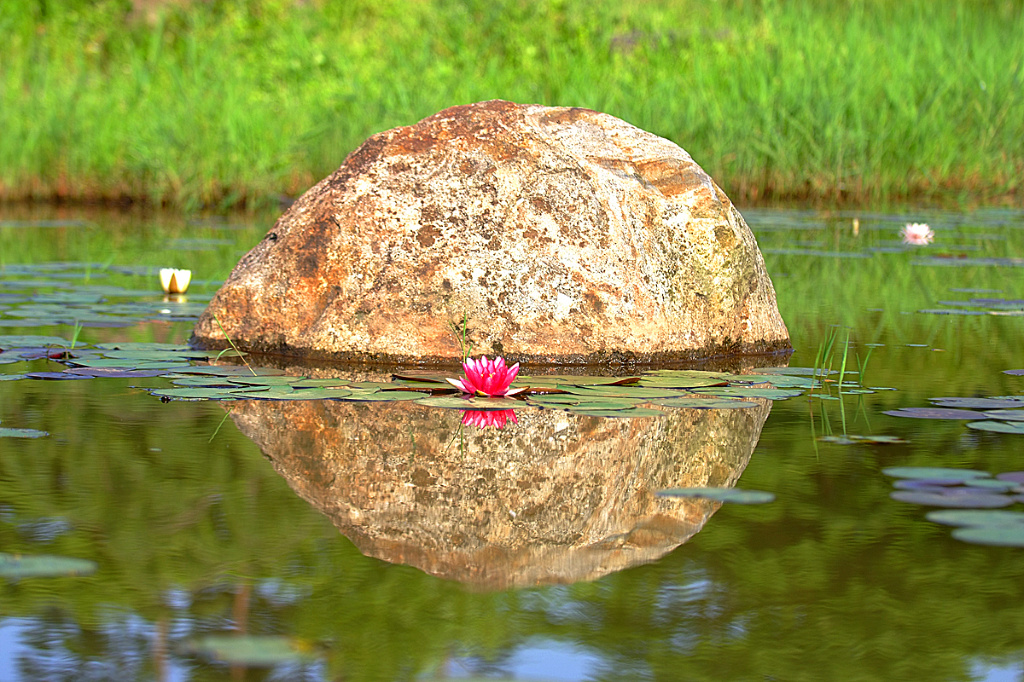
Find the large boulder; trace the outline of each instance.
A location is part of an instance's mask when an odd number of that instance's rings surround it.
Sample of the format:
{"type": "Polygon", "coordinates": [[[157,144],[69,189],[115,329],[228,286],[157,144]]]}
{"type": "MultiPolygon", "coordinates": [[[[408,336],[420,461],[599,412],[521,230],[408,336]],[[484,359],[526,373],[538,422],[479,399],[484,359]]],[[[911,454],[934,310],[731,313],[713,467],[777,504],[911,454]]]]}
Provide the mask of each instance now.
{"type": "Polygon", "coordinates": [[[589,110],[491,101],[447,109],[410,127],[397,128],[372,136],[334,173],[306,192],[277,222],[260,243],[242,259],[197,324],[194,339],[200,345],[223,348],[225,332],[238,346],[251,350],[349,361],[447,363],[462,356],[464,337],[472,353],[500,354],[529,363],[667,362],[732,353],[772,352],[789,348],[789,335],[777,308],[775,293],[753,234],[723,192],[680,146],[610,116],[589,110]]]}

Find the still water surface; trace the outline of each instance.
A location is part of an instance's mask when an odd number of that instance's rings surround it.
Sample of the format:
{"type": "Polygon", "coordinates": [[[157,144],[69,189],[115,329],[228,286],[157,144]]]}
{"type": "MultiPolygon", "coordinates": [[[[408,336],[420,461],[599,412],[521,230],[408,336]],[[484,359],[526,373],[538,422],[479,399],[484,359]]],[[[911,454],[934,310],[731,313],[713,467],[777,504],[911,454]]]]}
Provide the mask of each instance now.
{"type": "MultiPolygon", "coordinates": [[[[929,509],[891,499],[893,481],[881,469],[904,465],[973,468],[993,473],[1024,470],[1024,435],[978,432],[963,421],[899,418],[883,412],[930,405],[935,397],[1024,396],[1024,378],[1004,371],[1024,368],[1024,213],[1017,211],[832,213],[761,209],[744,212],[758,237],[796,348],[789,365],[811,367],[824,340],[836,333],[859,384],[876,389],[831,400],[803,395],[742,410],[670,410],[661,418],[605,419],[532,409],[501,430],[462,427],[453,411],[408,404],[247,401],[230,410],[218,402],[162,402],[144,389],[169,384],[161,377],[0,381],[0,427],[42,430],[46,438],[0,438],[0,552],[85,558],[98,566],[91,575],[0,582],[0,680],[409,680],[432,679],[601,680],[1021,680],[1024,655],[1024,549],[966,544],[924,517],[929,509]],[[748,506],[653,498],[653,490],[695,482],[773,492],[775,502],[748,506]],[[937,234],[929,247],[904,248],[897,233],[905,223],[927,221],[937,234]],[[214,637],[260,636],[244,654],[212,652],[214,637]],[[837,435],[896,436],[906,442],[838,444],[820,438],[837,435]]],[[[74,324],[53,324],[61,307],[81,323],[79,343],[186,341],[193,316],[238,259],[270,226],[270,219],[185,221],[172,216],[0,215],[0,334],[75,335],[74,324]],[[167,266],[194,269],[188,304],[164,303],[154,271],[167,266]],[[92,326],[114,301],[127,327],[92,326]],[[84,303],[100,284],[132,290],[84,303]]],[[[0,364],[0,379],[65,366],[42,359],[0,364]]]]}

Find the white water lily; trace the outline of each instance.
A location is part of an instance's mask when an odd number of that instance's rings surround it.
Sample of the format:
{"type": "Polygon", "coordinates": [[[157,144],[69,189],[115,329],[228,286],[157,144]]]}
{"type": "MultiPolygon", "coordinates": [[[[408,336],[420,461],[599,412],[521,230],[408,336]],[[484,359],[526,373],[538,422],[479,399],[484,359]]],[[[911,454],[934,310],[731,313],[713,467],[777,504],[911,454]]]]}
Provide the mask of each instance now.
{"type": "Polygon", "coordinates": [[[901,232],[904,243],[915,245],[926,245],[932,242],[934,237],[934,233],[927,224],[921,223],[908,223],[901,232]]]}
{"type": "Polygon", "coordinates": [[[191,277],[191,270],[165,268],[160,270],[160,277],[161,285],[165,293],[172,294],[184,294],[187,290],[191,277]]]}

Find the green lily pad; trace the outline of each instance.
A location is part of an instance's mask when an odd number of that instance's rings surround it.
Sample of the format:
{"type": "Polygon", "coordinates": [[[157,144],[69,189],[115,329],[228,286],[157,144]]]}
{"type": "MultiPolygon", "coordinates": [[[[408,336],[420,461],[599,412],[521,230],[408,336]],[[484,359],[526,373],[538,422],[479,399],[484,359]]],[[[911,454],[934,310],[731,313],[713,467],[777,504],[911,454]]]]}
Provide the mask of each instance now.
{"type": "Polygon", "coordinates": [[[961,509],[962,510],[939,510],[930,512],[925,516],[928,520],[945,525],[969,527],[970,526],[989,526],[1024,525],[1024,512],[1017,511],[961,509]]]}
{"type": "Polygon", "coordinates": [[[373,402],[396,401],[416,401],[424,399],[424,394],[416,391],[382,390],[368,389],[356,389],[349,390],[349,394],[345,396],[337,396],[339,400],[350,401],[373,402]]]}
{"type": "Polygon", "coordinates": [[[984,509],[1005,507],[1014,503],[1014,499],[1010,496],[980,492],[976,494],[946,494],[938,492],[910,490],[900,490],[890,493],[891,498],[898,501],[926,506],[984,509]]]}
{"type": "Polygon", "coordinates": [[[17,438],[34,439],[49,436],[49,432],[34,429],[24,428],[16,428],[0,427],[0,438],[17,438]]]}
{"type": "Polygon", "coordinates": [[[61,337],[54,336],[32,335],[0,335],[0,349],[19,348],[32,348],[53,346],[62,347],[69,347],[71,342],[61,337]]]}
{"type": "Polygon", "coordinates": [[[993,420],[1010,421],[1024,421],[1024,409],[1002,409],[998,410],[988,410],[984,413],[986,417],[993,420]]]}
{"type": "Polygon", "coordinates": [[[205,656],[224,663],[254,667],[266,667],[304,660],[310,657],[309,647],[302,645],[298,640],[281,636],[235,635],[209,636],[193,641],[190,648],[193,653],[205,656]]]}
{"type": "Polygon", "coordinates": [[[738,386],[730,386],[721,388],[702,388],[694,389],[693,393],[704,395],[710,395],[728,397],[738,397],[765,398],[773,400],[780,400],[799,396],[803,394],[803,390],[789,389],[748,387],[738,386]]]}
{"type": "Polygon", "coordinates": [[[587,410],[591,411],[598,410],[623,410],[634,409],[644,401],[637,399],[594,397],[587,397],[570,394],[555,394],[557,395],[533,396],[527,399],[528,404],[554,409],[562,409],[575,412],[587,410]],[[569,400],[573,397],[577,400],[569,400]]]}
{"type": "Polygon", "coordinates": [[[883,413],[890,416],[924,419],[975,420],[986,418],[984,413],[971,410],[958,409],[935,407],[911,407],[885,411],[883,413]]]}
{"type": "Polygon", "coordinates": [[[927,479],[941,479],[953,481],[963,481],[974,478],[990,477],[990,473],[979,470],[950,468],[942,467],[891,467],[881,470],[884,475],[896,478],[927,479]]]}
{"type": "Polygon", "coordinates": [[[753,374],[744,374],[735,376],[733,383],[738,382],[744,384],[770,383],[774,388],[797,388],[806,389],[815,388],[821,385],[819,381],[811,377],[787,375],[753,374]]]}
{"type": "Polygon", "coordinates": [[[505,398],[491,398],[452,396],[437,396],[425,397],[419,393],[413,393],[418,397],[417,404],[449,409],[474,410],[496,410],[520,409],[525,406],[522,401],[505,398]]]}
{"type": "Polygon", "coordinates": [[[658,491],[656,495],[664,497],[672,497],[706,499],[723,502],[742,504],[759,504],[771,502],[775,499],[775,495],[771,492],[734,488],[675,488],[658,491]]]}
{"type": "Polygon", "coordinates": [[[639,386],[653,388],[694,388],[726,385],[730,382],[719,373],[695,371],[673,371],[672,373],[650,374],[643,376],[638,383],[639,386]]]}
{"type": "Polygon", "coordinates": [[[241,387],[232,389],[197,387],[180,387],[182,388],[158,389],[150,389],[151,395],[172,400],[192,401],[213,400],[231,400],[236,399],[235,392],[240,392],[246,390],[241,387]]]}
{"type": "Polygon", "coordinates": [[[883,444],[901,444],[909,441],[896,436],[870,436],[854,435],[850,435],[845,435],[823,436],[819,440],[826,442],[841,444],[860,444],[864,443],[883,444]]]}
{"type": "Polygon", "coordinates": [[[650,404],[674,408],[707,409],[738,409],[758,407],[758,402],[736,398],[704,398],[688,396],[687,397],[656,399],[648,400],[650,404]]]}
{"type": "Polygon", "coordinates": [[[40,577],[82,576],[92,574],[97,568],[97,564],[88,560],[50,555],[18,555],[6,553],[0,553],[0,578],[17,579],[40,577]]]}
{"type": "Polygon", "coordinates": [[[628,386],[624,387],[608,386],[583,387],[575,386],[559,386],[569,394],[577,395],[583,398],[618,398],[637,399],[682,397],[687,395],[680,390],[661,388],[648,388],[628,386]]]}
{"type": "Polygon", "coordinates": [[[607,408],[595,409],[581,405],[567,409],[572,413],[587,416],[610,418],[665,417],[667,412],[649,408],[637,407],[633,407],[622,409],[609,409],[607,408]]]}
{"type": "Polygon", "coordinates": [[[835,370],[828,370],[824,368],[800,367],[761,367],[753,371],[760,374],[775,375],[808,376],[822,376],[839,373],[835,370]]]}
{"type": "Polygon", "coordinates": [[[1024,547],[1024,524],[1019,525],[997,525],[955,528],[951,534],[955,539],[974,544],[1014,547],[1024,547]]]}
{"type": "Polygon", "coordinates": [[[1024,434],[1024,422],[1016,421],[1012,422],[998,421],[973,421],[966,425],[970,428],[980,430],[1003,433],[1014,434],[1024,434]]]}
{"type": "Polygon", "coordinates": [[[262,376],[285,375],[284,370],[274,368],[253,366],[237,365],[195,365],[179,371],[183,374],[226,376],[262,376]]]}
{"type": "Polygon", "coordinates": [[[287,376],[283,375],[263,376],[243,376],[233,376],[229,378],[230,383],[235,384],[257,386],[290,386],[300,381],[306,377],[287,376]]]}

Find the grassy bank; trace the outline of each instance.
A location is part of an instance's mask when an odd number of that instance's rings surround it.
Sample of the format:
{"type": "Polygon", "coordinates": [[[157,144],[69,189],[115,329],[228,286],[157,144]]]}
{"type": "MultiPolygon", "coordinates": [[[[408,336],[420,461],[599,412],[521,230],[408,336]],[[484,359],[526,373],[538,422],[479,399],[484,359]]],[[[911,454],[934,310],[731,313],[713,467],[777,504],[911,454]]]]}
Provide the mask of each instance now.
{"type": "Polygon", "coordinates": [[[660,0],[649,2],[542,0],[349,0],[339,3],[268,0],[196,2],[185,9],[170,6],[148,18],[133,11],[131,1],[42,1],[0,4],[0,179],[0,199],[138,199],[186,208],[260,203],[299,193],[334,169],[368,134],[412,122],[448,106],[493,98],[595,108],[680,143],[736,200],[803,199],[870,201],[958,199],[1020,201],[1024,191],[1024,9],[1019,1],[864,0],[771,2],[660,0]]]}

